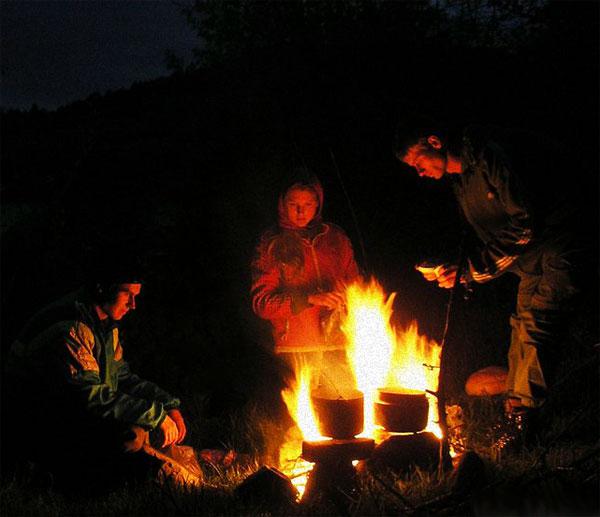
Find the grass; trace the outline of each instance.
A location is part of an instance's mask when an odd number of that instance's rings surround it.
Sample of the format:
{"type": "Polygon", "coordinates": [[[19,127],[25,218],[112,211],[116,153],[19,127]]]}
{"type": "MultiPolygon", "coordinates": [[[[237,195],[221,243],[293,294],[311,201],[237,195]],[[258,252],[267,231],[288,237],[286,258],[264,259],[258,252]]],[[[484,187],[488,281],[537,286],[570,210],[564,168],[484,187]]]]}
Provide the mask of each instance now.
{"type": "MultiPolygon", "coordinates": [[[[357,488],[354,492],[342,496],[344,508],[325,498],[318,498],[309,505],[288,505],[268,501],[245,501],[236,496],[234,489],[250,474],[269,461],[270,448],[268,434],[277,432],[277,426],[266,419],[257,406],[246,407],[236,418],[229,416],[221,423],[234,432],[231,436],[239,447],[256,447],[263,455],[243,456],[243,461],[227,469],[203,465],[206,485],[201,489],[184,490],[151,482],[121,488],[96,496],[73,495],[67,496],[52,490],[35,490],[15,480],[4,480],[1,489],[1,512],[3,516],[30,515],[58,516],[73,515],[333,515],[343,513],[358,515],[592,515],[598,511],[598,450],[597,435],[590,434],[589,425],[598,429],[598,406],[577,407],[554,416],[541,434],[541,441],[518,452],[498,453],[493,446],[498,400],[488,399],[462,399],[464,417],[463,438],[469,450],[475,451],[483,462],[474,471],[478,480],[474,486],[457,494],[455,474],[448,472],[439,478],[438,473],[416,468],[403,472],[364,470],[359,474],[357,488]]],[[[207,421],[209,427],[220,423],[207,421]]]]}

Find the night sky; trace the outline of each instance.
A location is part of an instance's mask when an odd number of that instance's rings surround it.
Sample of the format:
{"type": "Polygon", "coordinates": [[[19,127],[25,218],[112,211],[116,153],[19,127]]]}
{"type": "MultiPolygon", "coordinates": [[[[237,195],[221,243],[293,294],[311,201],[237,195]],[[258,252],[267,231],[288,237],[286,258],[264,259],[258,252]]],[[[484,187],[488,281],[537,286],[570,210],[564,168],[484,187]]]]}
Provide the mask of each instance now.
{"type": "Polygon", "coordinates": [[[191,60],[191,49],[198,45],[198,39],[188,25],[178,6],[191,2],[149,1],[118,1],[1,1],[2,81],[1,107],[6,108],[29,109],[34,102],[40,108],[53,109],[70,102],[85,98],[93,93],[129,87],[132,83],[168,75],[169,71],[166,65],[165,50],[170,50],[187,62],[191,60]]]}

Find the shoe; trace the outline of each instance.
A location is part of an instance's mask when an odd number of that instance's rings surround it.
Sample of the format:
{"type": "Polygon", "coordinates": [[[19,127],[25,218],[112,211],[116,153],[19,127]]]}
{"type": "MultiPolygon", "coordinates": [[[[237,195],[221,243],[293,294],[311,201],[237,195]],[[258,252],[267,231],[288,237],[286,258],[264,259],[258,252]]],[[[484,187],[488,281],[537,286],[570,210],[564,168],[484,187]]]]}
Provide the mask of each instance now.
{"type": "Polygon", "coordinates": [[[538,409],[524,406],[519,402],[515,404],[516,399],[507,399],[504,404],[504,416],[501,422],[494,426],[494,433],[496,437],[492,446],[495,451],[500,455],[508,453],[518,453],[525,447],[531,446],[537,436],[538,428],[538,409]]]}

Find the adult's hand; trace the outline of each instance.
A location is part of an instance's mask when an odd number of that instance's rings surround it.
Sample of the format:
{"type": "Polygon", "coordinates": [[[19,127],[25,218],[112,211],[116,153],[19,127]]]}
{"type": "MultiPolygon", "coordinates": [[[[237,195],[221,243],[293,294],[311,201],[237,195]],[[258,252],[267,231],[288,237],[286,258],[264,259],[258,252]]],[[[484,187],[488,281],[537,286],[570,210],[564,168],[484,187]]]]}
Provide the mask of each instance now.
{"type": "Polygon", "coordinates": [[[319,293],[312,294],[308,296],[308,302],[313,305],[325,307],[332,310],[341,309],[345,306],[345,299],[343,295],[335,291],[331,291],[333,292],[319,293]]]}
{"type": "Polygon", "coordinates": [[[438,276],[443,269],[445,264],[436,264],[424,263],[422,264],[415,265],[415,269],[420,272],[427,281],[433,281],[437,280],[438,276]]]}
{"type": "Polygon", "coordinates": [[[173,444],[177,440],[179,432],[176,424],[174,420],[167,414],[162,422],[159,427],[163,438],[161,448],[164,448],[168,446],[173,444]]]}
{"type": "Polygon", "coordinates": [[[455,281],[458,269],[458,265],[449,265],[447,266],[443,265],[440,269],[436,278],[439,287],[447,289],[453,288],[455,281]]]}
{"type": "Polygon", "coordinates": [[[168,412],[168,416],[174,421],[177,427],[178,432],[178,436],[176,442],[174,442],[178,444],[182,442],[186,435],[187,429],[183,417],[181,413],[178,409],[173,409],[168,412]]]}
{"type": "Polygon", "coordinates": [[[423,275],[423,277],[429,281],[436,281],[439,287],[449,289],[454,286],[456,275],[459,267],[455,264],[441,264],[437,265],[429,264],[421,264],[414,267],[423,275]]]}

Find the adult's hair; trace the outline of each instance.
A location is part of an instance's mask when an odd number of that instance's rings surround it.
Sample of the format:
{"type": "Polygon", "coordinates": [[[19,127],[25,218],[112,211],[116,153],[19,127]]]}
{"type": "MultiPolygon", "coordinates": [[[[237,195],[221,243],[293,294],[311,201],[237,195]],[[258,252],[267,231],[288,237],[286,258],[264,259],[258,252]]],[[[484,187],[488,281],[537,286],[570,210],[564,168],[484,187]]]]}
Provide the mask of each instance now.
{"type": "Polygon", "coordinates": [[[396,127],[393,142],[393,154],[398,159],[402,159],[405,155],[410,147],[419,143],[423,143],[428,136],[434,135],[440,138],[444,145],[454,152],[460,152],[456,149],[458,140],[456,138],[457,134],[445,125],[429,117],[420,115],[412,115],[401,118],[396,127]]]}
{"type": "Polygon", "coordinates": [[[300,167],[296,167],[287,175],[282,178],[281,194],[285,195],[292,187],[306,190],[315,191],[315,184],[320,183],[315,173],[307,167],[302,166],[300,167]]]}
{"type": "Polygon", "coordinates": [[[117,294],[119,285],[129,283],[143,283],[143,272],[140,260],[136,256],[131,257],[124,254],[117,249],[111,249],[109,254],[103,253],[88,265],[88,269],[86,273],[85,288],[88,294],[94,302],[101,303],[111,301],[117,294]]]}

